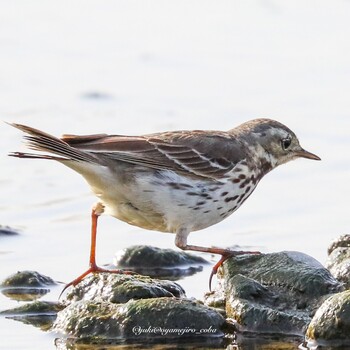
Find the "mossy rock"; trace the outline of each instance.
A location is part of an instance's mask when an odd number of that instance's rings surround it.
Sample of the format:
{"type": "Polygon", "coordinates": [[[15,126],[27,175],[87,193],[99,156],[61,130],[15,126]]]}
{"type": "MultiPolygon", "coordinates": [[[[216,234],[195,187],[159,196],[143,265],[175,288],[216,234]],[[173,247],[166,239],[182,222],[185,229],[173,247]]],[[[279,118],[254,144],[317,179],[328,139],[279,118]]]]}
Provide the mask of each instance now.
{"type": "Polygon", "coordinates": [[[163,297],[185,297],[185,292],[179,284],[171,281],[153,279],[149,277],[138,275],[103,273],[98,274],[91,274],[84,279],[75,287],[71,287],[68,291],[65,300],[68,303],[75,302],[81,300],[93,300],[99,302],[124,303],[132,299],[143,299],[163,297]]]}
{"type": "Polygon", "coordinates": [[[175,279],[185,276],[192,275],[202,270],[204,265],[208,264],[208,261],[201,257],[187,252],[170,249],[164,249],[147,245],[136,245],[127,248],[117,253],[114,262],[117,267],[134,271],[140,274],[158,278],[165,277],[175,279]]]}
{"type": "Polygon", "coordinates": [[[118,338],[127,339],[181,338],[223,337],[222,329],[225,324],[225,319],[218,312],[195,301],[175,298],[152,298],[154,299],[131,300],[124,304],[115,304],[106,302],[80,301],[72,304],[59,313],[54,326],[55,330],[67,334],[71,337],[84,338],[88,341],[92,339],[99,341],[118,338]]]}
{"type": "Polygon", "coordinates": [[[315,341],[319,344],[324,345],[345,345],[350,346],[350,290],[330,296],[321,306],[317,311],[308,327],[306,334],[307,339],[311,342],[315,341]]]}
{"type": "Polygon", "coordinates": [[[44,301],[36,301],[31,303],[27,303],[19,307],[2,311],[0,314],[12,319],[19,321],[23,323],[32,325],[46,331],[50,329],[53,323],[56,318],[58,312],[64,309],[64,305],[60,303],[44,301]]]}
{"type": "Polygon", "coordinates": [[[328,249],[328,253],[329,255],[326,264],[326,266],[330,271],[335,278],[344,283],[345,288],[350,288],[350,235],[342,235],[332,243],[328,249]]]}
{"type": "MultiPolygon", "coordinates": [[[[329,271],[313,258],[305,254],[297,252],[281,252],[272,254],[250,255],[244,255],[231,258],[226,261],[219,272],[219,280],[221,287],[216,294],[220,296],[225,295],[225,307],[227,316],[236,320],[238,329],[243,332],[276,334],[285,335],[303,335],[313,315],[321,303],[331,294],[342,290],[342,285],[331,275],[329,271]]],[[[212,295],[211,300],[216,300],[212,295]]]]}
{"type": "Polygon", "coordinates": [[[5,288],[10,288],[8,287],[15,288],[15,287],[22,288],[43,288],[57,284],[53,279],[40,273],[36,271],[32,271],[28,270],[29,271],[19,271],[15,274],[11,275],[1,282],[0,287],[5,288]]]}
{"type": "Polygon", "coordinates": [[[35,300],[41,297],[49,292],[51,287],[57,284],[53,279],[40,273],[36,271],[19,271],[12,275],[11,275],[1,282],[0,287],[3,294],[9,298],[19,301],[30,301],[35,300]]]}

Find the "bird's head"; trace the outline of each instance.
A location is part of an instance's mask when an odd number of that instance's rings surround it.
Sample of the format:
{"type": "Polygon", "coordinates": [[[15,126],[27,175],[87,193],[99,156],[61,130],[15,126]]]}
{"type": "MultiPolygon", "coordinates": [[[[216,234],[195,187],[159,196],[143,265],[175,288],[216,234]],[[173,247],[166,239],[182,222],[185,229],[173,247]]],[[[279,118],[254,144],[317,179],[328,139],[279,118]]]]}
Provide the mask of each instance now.
{"type": "Polygon", "coordinates": [[[248,122],[241,125],[245,131],[246,136],[249,140],[250,144],[255,145],[256,149],[261,157],[268,157],[273,167],[280,165],[297,158],[304,158],[316,160],[320,160],[320,158],[316,155],[303,149],[300,144],[298,139],[294,132],[284,125],[276,121],[268,119],[257,119],[248,122]]]}

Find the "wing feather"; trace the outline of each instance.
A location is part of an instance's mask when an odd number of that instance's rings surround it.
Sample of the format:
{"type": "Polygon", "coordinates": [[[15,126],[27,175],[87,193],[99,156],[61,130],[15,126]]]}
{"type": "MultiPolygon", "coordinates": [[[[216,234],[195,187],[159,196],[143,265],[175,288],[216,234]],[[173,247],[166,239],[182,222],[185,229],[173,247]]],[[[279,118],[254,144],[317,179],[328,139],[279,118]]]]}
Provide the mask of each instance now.
{"type": "Polygon", "coordinates": [[[244,151],[241,144],[230,133],[215,131],[182,131],[168,132],[142,136],[131,136],[99,134],[82,136],[65,135],[60,139],[36,129],[21,124],[11,124],[16,128],[20,129],[26,133],[25,138],[28,142],[30,148],[36,151],[47,151],[58,156],[17,153],[11,155],[26,158],[30,157],[61,160],[83,161],[97,163],[113,167],[117,161],[125,162],[158,170],[170,170],[192,177],[208,178],[218,180],[225,177],[240,162],[244,159],[244,151]]]}
{"type": "Polygon", "coordinates": [[[174,132],[141,136],[101,135],[82,136],[74,137],[74,135],[65,136],[61,139],[73,147],[92,153],[97,156],[103,154],[105,159],[112,161],[116,160],[160,170],[170,170],[182,173],[188,176],[195,176],[207,178],[222,178],[235,167],[238,162],[242,160],[240,157],[240,149],[234,140],[230,140],[228,134],[221,132],[185,131],[174,132]]]}

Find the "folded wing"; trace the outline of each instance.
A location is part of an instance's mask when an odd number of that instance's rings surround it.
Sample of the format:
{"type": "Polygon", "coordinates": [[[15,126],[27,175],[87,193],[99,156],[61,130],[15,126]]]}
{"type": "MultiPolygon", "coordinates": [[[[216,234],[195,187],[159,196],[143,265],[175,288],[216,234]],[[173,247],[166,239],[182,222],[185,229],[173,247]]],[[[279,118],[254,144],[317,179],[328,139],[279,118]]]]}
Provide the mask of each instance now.
{"type": "Polygon", "coordinates": [[[17,157],[30,158],[51,159],[64,162],[69,161],[91,162],[113,167],[119,161],[125,162],[158,170],[168,170],[183,174],[187,176],[216,179],[224,178],[240,161],[244,160],[242,147],[235,139],[226,132],[212,131],[180,131],[160,133],[142,136],[129,136],[100,134],[83,136],[65,135],[60,139],[41,131],[24,125],[11,124],[26,133],[24,137],[28,142],[28,147],[36,151],[46,152],[50,154],[40,154],[15,152],[10,155],[17,157]]]}
{"type": "Polygon", "coordinates": [[[96,154],[102,154],[112,161],[117,160],[161,170],[170,170],[194,176],[209,178],[219,178],[223,177],[236,166],[240,159],[240,150],[234,140],[230,140],[230,136],[224,132],[192,131],[178,131],[141,136],[101,135],[80,136],[68,135],[64,135],[61,139],[70,145],[75,148],[96,154]]]}

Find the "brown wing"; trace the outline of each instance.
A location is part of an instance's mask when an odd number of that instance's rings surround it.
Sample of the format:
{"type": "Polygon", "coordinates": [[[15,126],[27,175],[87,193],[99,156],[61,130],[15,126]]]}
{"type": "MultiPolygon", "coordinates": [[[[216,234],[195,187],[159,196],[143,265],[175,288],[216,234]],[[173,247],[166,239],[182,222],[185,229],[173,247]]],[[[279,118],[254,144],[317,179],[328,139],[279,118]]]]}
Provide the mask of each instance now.
{"type": "Polygon", "coordinates": [[[242,150],[240,144],[231,136],[224,132],[208,131],[179,131],[140,136],[100,135],[77,136],[71,135],[64,135],[61,139],[72,147],[96,155],[103,155],[106,159],[124,161],[132,164],[139,165],[161,170],[171,170],[189,175],[210,178],[221,178],[234,168],[237,163],[242,160],[242,150]]]}

